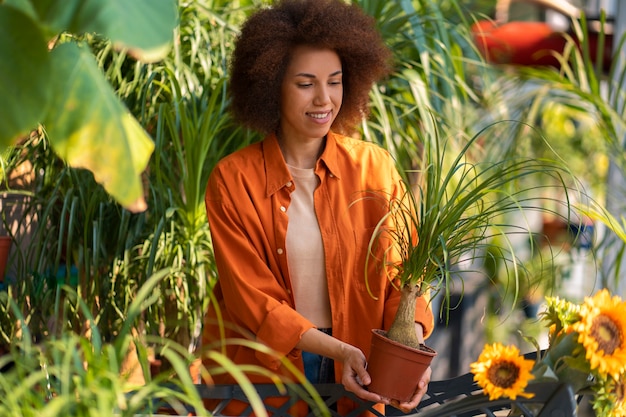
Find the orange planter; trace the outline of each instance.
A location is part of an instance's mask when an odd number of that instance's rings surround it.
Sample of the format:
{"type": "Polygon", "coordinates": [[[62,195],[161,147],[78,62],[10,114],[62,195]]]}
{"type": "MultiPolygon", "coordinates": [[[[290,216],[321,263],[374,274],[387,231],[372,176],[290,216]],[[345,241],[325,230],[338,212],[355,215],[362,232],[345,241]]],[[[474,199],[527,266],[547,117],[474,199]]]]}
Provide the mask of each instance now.
{"type": "Polygon", "coordinates": [[[371,351],[368,360],[368,372],[371,378],[371,383],[367,387],[369,391],[374,392],[386,398],[397,400],[401,402],[408,402],[415,393],[422,376],[437,353],[432,349],[425,347],[426,350],[413,349],[388,339],[383,330],[372,330],[372,336],[371,351]]]}
{"type": "Polygon", "coordinates": [[[488,61],[501,64],[532,65],[558,65],[558,61],[554,56],[554,52],[562,53],[566,42],[564,35],[553,31],[548,24],[541,22],[512,22],[499,25],[491,21],[479,21],[471,27],[474,39],[478,48],[488,61]]]}
{"type": "MultiPolygon", "coordinates": [[[[472,26],[474,40],[481,54],[490,62],[498,64],[507,64],[529,66],[548,66],[560,67],[559,61],[555,55],[562,55],[567,41],[565,34],[553,30],[546,22],[514,21],[498,25],[493,21],[484,20],[476,23],[472,26]]],[[[605,39],[602,64],[605,70],[610,69],[612,50],[612,34],[607,34],[605,39]]],[[[588,35],[590,55],[594,61],[597,55],[598,43],[598,34],[590,31],[588,35]]]]}

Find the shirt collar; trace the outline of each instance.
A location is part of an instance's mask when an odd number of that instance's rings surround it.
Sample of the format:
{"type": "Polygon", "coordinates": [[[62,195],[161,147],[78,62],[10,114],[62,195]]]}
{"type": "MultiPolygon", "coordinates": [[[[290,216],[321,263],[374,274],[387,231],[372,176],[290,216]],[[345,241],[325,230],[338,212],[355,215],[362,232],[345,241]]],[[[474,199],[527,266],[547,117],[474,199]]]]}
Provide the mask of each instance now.
{"type": "Polygon", "coordinates": [[[288,169],[278,143],[278,140],[275,134],[270,134],[263,141],[262,146],[267,180],[266,187],[266,195],[269,197],[287,184],[291,179],[291,175],[288,169]]]}
{"type": "MultiPolygon", "coordinates": [[[[266,187],[266,194],[268,197],[276,192],[281,188],[285,186],[288,182],[292,181],[292,177],[284,160],[276,134],[270,134],[264,140],[262,144],[263,156],[265,163],[266,176],[267,180],[266,187]]],[[[328,132],[325,148],[317,163],[316,172],[319,170],[322,162],[333,176],[339,178],[338,173],[339,173],[337,157],[338,149],[337,142],[337,135],[332,132],[328,132]]]]}
{"type": "Polygon", "coordinates": [[[330,131],[327,135],[326,145],[324,150],[318,162],[319,166],[319,161],[323,162],[330,173],[337,178],[340,179],[339,173],[338,152],[337,136],[334,132],[330,131]]]}

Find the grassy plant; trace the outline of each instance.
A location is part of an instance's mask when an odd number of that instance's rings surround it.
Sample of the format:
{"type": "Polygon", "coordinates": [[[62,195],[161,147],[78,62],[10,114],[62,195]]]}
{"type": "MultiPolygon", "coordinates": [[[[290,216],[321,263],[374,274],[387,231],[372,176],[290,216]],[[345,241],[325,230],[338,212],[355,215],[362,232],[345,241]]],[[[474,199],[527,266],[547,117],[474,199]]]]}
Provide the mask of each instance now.
{"type": "MultiPolygon", "coordinates": [[[[521,142],[528,138],[526,123],[497,123],[493,121],[508,119],[510,114],[503,112],[499,92],[489,89],[490,84],[499,78],[499,71],[485,62],[474,47],[469,29],[470,21],[456,2],[448,2],[445,11],[440,3],[425,0],[416,2],[387,3],[372,1],[359,2],[375,17],[384,39],[397,54],[396,72],[372,91],[372,117],[362,125],[364,138],[381,144],[391,152],[406,180],[407,195],[391,203],[392,213],[381,223],[377,239],[383,235],[399,243],[396,249],[405,263],[396,272],[399,278],[398,289],[406,293],[402,300],[409,302],[415,299],[415,295],[431,290],[444,292],[444,306],[450,291],[452,269],[464,258],[490,256],[485,249],[495,243],[494,235],[505,232],[506,214],[531,204],[532,199],[523,193],[533,189],[537,195],[541,188],[533,177],[539,170],[552,170],[558,187],[564,185],[556,173],[556,166],[523,158],[521,142]],[[410,230],[417,231],[417,238],[405,233],[410,230]],[[507,189],[514,185],[520,187],[516,192],[507,189]],[[393,224],[389,230],[383,226],[387,221],[393,224]]],[[[397,325],[392,326],[389,336],[417,347],[413,323],[414,305],[401,303],[398,316],[404,316],[402,336],[397,336],[397,325]]]]}
{"type": "MultiPolygon", "coordinates": [[[[224,84],[220,82],[209,95],[196,100],[186,100],[177,94],[178,99],[172,104],[160,105],[156,137],[157,148],[164,151],[156,153],[150,172],[150,184],[153,214],[159,221],[143,244],[142,251],[147,254],[146,272],[168,265],[175,267],[175,272],[164,284],[168,286],[161,289],[168,296],[155,307],[153,319],[155,326],[164,323],[169,330],[184,329],[189,336],[190,349],[194,349],[200,337],[203,317],[208,304],[207,293],[216,279],[212,254],[212,249],[204,203],[204,189],[210,170],[219,158],[243,143],[235,142],[237,130],[230,127],[229,119],[225,112],[224,84]]],[[[177,86],[176,79],[171,80],[172,85],[177,86]]]]}
{"type": "Polygon", "coordinates": [[[455,7],[444,16],[439,3],[426,0],[416,2],[392,2],[362,1],[364,8],[375,17],[380,31],[396,58],[396,69],[390,78],[384,81],[372,91],[372,116],[363,125],[364,139],[379,143],[386,147],[396,159],[403,174],[419,166],[423,145],[437,129],[444,135],[448,133],[467,139],[477,127],[478,112],[485,107],[485,98],[480,89],[496,76],[493,69],[486,65],[473,46],[468,30],[468,25],[452,21],[451,16],[462,16],[455,7]]]}
{"type": "MultiPolygon", "coordinates": [[[[173,372],[152,377],[144,344],[134,336],[134,325],[148,306],[155,302],[154,291],[170,271],[162,270],[151,276],[141,288],[129,307],[126,321],[113,341],[104,340],[87,305],[80,298],[77,304],[91,325],[89,334],[80,335],[74,332],[65,332],[37,344],[33,343],[24,319],[16,303],[9,303],[16,317],[21,323],[23,337],[13,343],[9,354],[0,358],[0,414],[14,416],[52,416],[56,415],[91,416],[118,416],[159,415],[161,410],[187,416],[191,409],[198,415],[209,415],[189,373],[189,364],[196,358],[188,352],[186,347],[165,338],[149,339],[150,344],[159,344],[161,353],[171,365],[173,372]],[[129,379],[125,371],[124,362],[129,355],[136,353],[139,359],[137,366],[141,367],[146,383],[139,384],[129,379]]],[[[246,377],[217,352],[213,352],[213,358],[225,364],[220,371],[234,373],[237,380],[248,397],[256,415],[263,416],[267,415],[261,400],[246,377]]],[[[310,396],[317,398],[318,406],[323,408],[323,403],[310,388],[310,396]]]]}
{"type": "Polygon", "coordinates": [[[561,201],[551,196],[566,194],[572,183],[571,174],[559,163],[547,160],[539,160],[516,155],[512,148],[491,160],[483,149],[478,159],[474,154],[480,149],[480,142],[490,133],[487,128],[461,145],[452,138],[433,137],[424,144],[422,164],[415,187],[407,186],[406,194],[391,201],[389,214],[381,220],[370,246],[371,251],[380,239],[388,239],[395,243],[384,258],[392,260],[390,279],[402,293],[402,300],[395,320],[387,335],[394,340],[415,347],[419,346],[414,332],[415,297],[425,294],[442,292],[445,299],[449,298],[454,268],[460,264],[487,258],[498,257],[512,264],[516,281],[510,285],[515,289],[523,274],[523,266],[519,264],[509,237],[514,234],[527,234],[530,240],[532,236],[531,229],[512,222],[512,216],[522,217],[531,212],[552,212],[555,206],[567,206],[567,201],[561,201]]]}
{"type": "MultiPolygon", "coordinates": [[[[558,102],[566,108],[584,112],[591,118],[594,128],[595,138],[585,137],[586,142],[593,140],[597,145],[593,151],[602,155],[602,160],[596,157],[591,172],[596,173],[595,184],[602,184],[594,188],[594,200],[604,202],[607,212],[612,212],[614,216],[622,209],[622,198],[624,190],[620,179],[626,167],[624,152],[623,136],[626,131],[626,104],[623,86],[626,79],[626,67],[620,53],[626,40],[626,34],[613,38],[613,54],[610,58],[611,65],[607,73],[601,64],[605,61],[603,44],[609,40],[606,31],[606,17],[602,14],[599,21],[598,48],[597,56],[592,56],[588,23],[583,14],[580,21],[573,21],[574,35],[569,41],[563,55],[558,56],[562,67],[558,70],[542,69],[525,70],[521,73],[524,81],[537,83],[538,87],[533,105],[539,115],[541,110],[548,103],[558,102]]],[[[602,274],[602,287],[619,287],[621,280],[621,270],[623,249],[621,237],[609,226],[609,231],[601,242],[597,242],[597,252],[602,274]]],[[[589,153],[582,156],[584,163],[589,164],[589,153]]],[[[600,216],[600,223],[611,224],[600,216]]]]}
{"type": "MultiPolygon", "coordinates": [[[[229,152],[258,138],[231,125],[225,111],[227,104],[225,85],[226,59],[239,23],[254,2],[189,2],[179,3],[180,25],[174,30],[177,41],[169,54],[158,64],[138,61],[131,56],[131,51],[114,49],[111,42],[91,35],[82,36],[80,40],[89,43],[107,80],[134,115],[154,138],[156,149],[143,180],[149,209],[139,214],[132,214],[119,206],[88,172],[67,167],[51,150],[48,140],[42,139],[22,157],[34,166],[35,183],[28,191],[32,201],[25,207],[26,217],[37,219],[31,229],[33,244],[18,254],[18,281],[10,290],[36,337],[49,337],[48,318],[65,315],[58,327],[72,328],[80,332],[84,323],[84,315],[63,296],[58,287],[64,285],[74,288],[89,307],[105,340],[112,340],[126,317],[130,303],[147,278],[162,267],[171,267],[171,274],[158,285],[162,299],[148,308],[142,316],[147,333],[176,339],[193,351],[197,345],[211,285],[215,278],[210,237],[204,209],[204,189],[209,173],[216,161],[229,152]]],[[[4,333],[9,335],[14,331],[9,328],[4,333]]]]}
{"type": "Polygon", "coordinates": [[[202,330],[203,319],[209,300],[208,294],[217,278],[212,255],[212,249],[204,202],[204,192],[209,174],[216,162],[224,156],[259,138],[235,125],[227,111],[228,101],[226,90],[227,61],[238,26],[244,20],[245,12],[256,2],[184,2],[180,4],[181,23],[176,32],[178,41],[169,57],[160,64],[150,66],[146,76],[147,82],[134,93],[140,97],[140,104],[150,99],[149,105],[141,107],[141,117],[154,133],[156,150],[150,163],[147,178],[149,193],[149,232],[141,244],[142,257],[136,260],[146,275],[166,266],[172,267],[172,275],[161,283],[162,299],[147,311],[146,319],[149,333],[174,338],[193,351],[197,348],[202,330]]]}

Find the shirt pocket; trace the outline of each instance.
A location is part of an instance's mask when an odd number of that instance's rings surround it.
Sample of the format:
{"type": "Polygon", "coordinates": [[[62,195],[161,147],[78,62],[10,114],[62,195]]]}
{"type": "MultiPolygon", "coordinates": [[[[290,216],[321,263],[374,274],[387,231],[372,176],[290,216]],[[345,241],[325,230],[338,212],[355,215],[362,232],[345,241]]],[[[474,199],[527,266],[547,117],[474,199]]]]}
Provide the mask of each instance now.
{"type": "Polygon", "coordinates": [[[355,254],[354,275],[354,286],[359,290],[367,292],[369,287],[369,292],[376,297],[381,297],[387,282],[384,265],[383,266],[382,256],[384,252],[382,248],[374,241],[371,248],[369,247],[372,237],[376,230],[375,226],[366,228],[354,229],[353,233],[354,239],[355,254]],[[365,270],[366,266],[369,272],[366,279],[365,270]]]}

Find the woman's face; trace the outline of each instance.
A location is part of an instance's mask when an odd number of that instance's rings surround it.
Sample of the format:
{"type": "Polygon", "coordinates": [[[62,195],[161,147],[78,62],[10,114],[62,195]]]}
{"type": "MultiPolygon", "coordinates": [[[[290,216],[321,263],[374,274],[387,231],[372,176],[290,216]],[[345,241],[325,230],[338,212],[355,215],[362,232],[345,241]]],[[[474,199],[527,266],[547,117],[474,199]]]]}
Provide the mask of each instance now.
{"type": "Polygon", "coordinates": [[[322,138],[327,134],[341,107],[343,95],[342,68],[339,56],[332,50],[306,46],[298,46],[294,50],[282,83],[281,96],[281,111],[280,132],[283,139],[289,141],[308,141],[322,138]]]}

